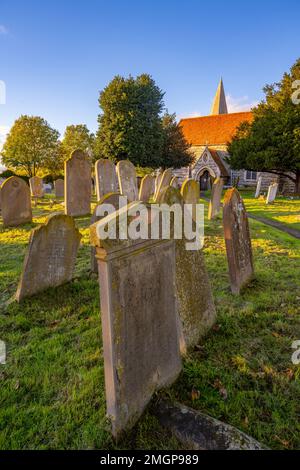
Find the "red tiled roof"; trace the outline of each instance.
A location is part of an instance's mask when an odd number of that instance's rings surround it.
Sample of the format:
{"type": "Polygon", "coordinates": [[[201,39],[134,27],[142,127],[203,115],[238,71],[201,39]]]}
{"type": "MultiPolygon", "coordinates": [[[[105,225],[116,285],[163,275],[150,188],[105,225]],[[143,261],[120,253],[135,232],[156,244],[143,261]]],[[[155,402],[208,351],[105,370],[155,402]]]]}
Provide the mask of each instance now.
{"type": "Polygon", "coordinates": [[[187,118],[181,119],[179,124],[182,128],[184,136],[189,143],[193,145],[214,145],[227,144],[235,134],[237,127],[244,121],[252,122],[253,118],[253,112],[240,112],[236,113],[214,115],[192,118],[187,118]]]}

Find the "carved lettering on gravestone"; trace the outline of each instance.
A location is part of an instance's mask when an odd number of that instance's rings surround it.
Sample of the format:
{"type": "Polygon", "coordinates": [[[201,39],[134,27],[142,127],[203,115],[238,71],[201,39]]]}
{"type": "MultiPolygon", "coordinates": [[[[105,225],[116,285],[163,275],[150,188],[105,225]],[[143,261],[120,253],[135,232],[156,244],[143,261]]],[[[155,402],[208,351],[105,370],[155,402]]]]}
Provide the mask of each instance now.
{"type": "Polygon", "coordinates": [[[136,172],[134,165],[130,161],[124,160],[118,162],[116,169],[117,169],[117,173],[119,184],[120,191],[122,195],[127,197],[129,203],[138,200],[138,192],[136,172]]]}
{"type": "Polygon", "coordinates": [[[65,163],[65,214],[73,216],[80,216],[90,213],[91,193],[91,165],[86,155],[81,150],[75,150],[70,157],[65,163]]]}
{"type": "Polygon", "coordinates": [[[113,193],[118,191],[118,183],[117,179],[116,168],[114,164],[111,160],[105,159],[99,159],[95,164],[96,186],[96,192],[98,201],[104,196],[109,193],[113,193]]]}
{"type": "Polygon", "coordinates": [[[64,180],[62,179],[58,179],[54,181],[55,195],[56,198],[64,198],[64,180]]]}
{"type": "Polygon", "coordinates": [[[20,178],[15,176],[12,176],[4,181],[1,187],[1,193],[2,215],[4,227],[21,225],[32,221],[32,213],[31,204],[30,189],[26,182],[20,178]]]}
{"type": "Polygon", "coordinates": [[[37,176],[34,176],[29,179],[29,180],[31,195],[34,198],[41,198],[44,196],[43,185],[43,180],[37,176]]]}
{"type": "Polygon", "coordinates": [[[143,202],[149,202],[150,197],[154,194],[155,188],[155,179],[154,177],[150,175],[145,175],[147,176],[144,176],[141,182],[139,193],[139,197],[138,199],[143,202]]]}
{"type": "Polygon", "coordinates": [[[72,217],[62,214],[49,216],[45,224],[37,228],[32,231],[28,247],[23,266],[23,270],[17,291],[16,296],[17,301],[19,302],[26,297],[31,296],[50,287],[56,287],[71,280],[72,278],[78,249],[81,237],[80,233],[76,227],[72,217]]]}
{"type": "Polygon", "coordinates": [[[248,220],[243,201],[238,191],[234,188],[226,191],[224,199],[223,212],[223,220],[224,232],[231,287],[232,293],[239,294],[241,289],[252,279],[254,273],[253,264],[251,241],[248,220]]]}
{"type": "Polygon", "coordinates": [[[223,187],[224,183],[222,178],[216,178],[212,185],[211,198],[209,203],[208,214],[208,219],[211,220],[215,218],[216,218],[220,211],[221,206],[221,202],[223,187]]]}
{"type": "MultiPolygon", "coordinates": [[[[91,226],[91,241],[96,246],[101,296],[101,308],[107,413],[111,420],[112,432],[115,437],[134,425],[157,390],[172,383],[181,371],[181,367],[176,318],[176,303],[174,287],[175,281],[175,264],[174,241],[166,240],[113,240],[100,240],[101,226],[105,226],[107,217],[91,226]]],[[[113,215],[118,225],[119,210],[113,215]]]]}

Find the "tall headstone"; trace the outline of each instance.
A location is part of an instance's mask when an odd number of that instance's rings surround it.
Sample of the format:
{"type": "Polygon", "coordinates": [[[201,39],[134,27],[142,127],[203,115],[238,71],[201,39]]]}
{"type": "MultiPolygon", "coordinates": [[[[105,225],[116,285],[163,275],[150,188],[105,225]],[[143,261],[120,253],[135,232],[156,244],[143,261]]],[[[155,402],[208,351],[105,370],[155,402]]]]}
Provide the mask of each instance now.
{"type": "Polygon", "coordinates": [[[73,216],[80,216],[90,213],[91,193],[91,165],[86,155],[81,150],[75,150],[70,157],[65,163],[65,214],[73,216]]]}
{"type": "MultiPolygon", "coordinates": [[[[116,192],[112,192],[103,196],[97,204],[94,209],[91,219],[91,225],[101,220],[105,216],[100,211],[101,207],[105,204],[110,204],[114,207],[116,211],[119,210],[120,194],[116,192]]],[[[98,274],[98,265],[96,257],[96,251],[95,247],[91,244],[91,271],[98,274]]]]}
{"type": "Polygon", "coordinates": [[[30,189],[26,182],[20,178],[15,176],[12,176],[4,181],[1,187],[2,216],[4,227],[21,225],[32,221],[32,213],[31,204],[30,189]]]}
{"type": "Polygon", "coordinates": [[[34,198],[39,198],[43,197],[44,193],[43,186],[43,180],[37,176],[34,176],[29,179],[29,180],[31,195],[34,198]]]}
{"type": "MultiPolygon", "coordinates": [[[[215,322],[216,317],[216,313],[209,279],[202,250],[196,250],[194,251],[186,249],[186,239],[184,238],[176,240],[176,295],[178,304],[180,345],[181,352],[184,354],[198,344],[201,338],[205,335],[215,322]]],[[[168,187],[163,190],[161,194],[158,202],[170,205],[178,204],[183,207],[183,203],[196,205],[199,200],[199,184],[193,180],[188,180],[183,184],[180,195],[180,191],[172,187],[168,187]]]]}
{"type": "Polygon", "coordinates": [[[23,269],[16,296],[18,302],[25,298],[33,295],[50,287],[56,287],[71,280],[73,275],[77,252],[81,237],[72,217],[62,214],[54,214],[48,218],[45,224],[37,228],[32,231],[27,252],[24,260],[23,269]]]}
{"type": "Polygon", "coordinates": [[[111,160],[107,159],[99,159],[95,164],[96,186],[96,192],[98,201],[104,196],[109,193],[113,193],[118,191],[118,184],[115,165],[111,160]]]}
{"type": "MultiPolygon", "coordinates": [[[[102,240],[100,228],[106,225],[107,217],[91,226],[91,241],[96,246],[101,296],[101,309],[107,414],[111,420],[112,432],[115,437],[134,425],[157,390],[172,383],[181,371],[181,363],[177,330],[175,290],[175,265],[174,240],[102,240]]],[[[114,214],[117,223],[123,208],[114,214]]]]}
{"type": "Polygon", "coordinates": [[[155,179],[154,177],[150,175],[145,175],[147,176],[144,176],[141,182],[138,199],[143,202],[149,202],[150,197],[154,194],[155,188],[155,179]]]}
{"type": "Polygon", "coordinates": [[[169,186],[172,180],[173,176],[172,169],[166,169],[163,173],[161,178],[160,181],[157,191],[155,195],[155,201],[157,201],[160,197],[160,195],[165,188],[169,186]]]}
{"type": "Polygon", "coordinates": [[[222,178],[216,178],[212,185],[211,198],[209,203],[208,214],[208,219],[211,220],[217,217],[220,211],[221,206],[221,202],[223,187],[224,183],[222,178]]]}
{"type": "Polygon", "coordinates": [[[266,204],[270,204],[270,203],[274,202],[275,199],[277,194],[278,188],[278,183],[273,183],[269,186],[268,191],[266,202],[266,204]]]}
{"type": "Polygon", "coordinates": [[[255,198],[258,198],[260,194],[262,181],[262,176],[259,176],[258,180],[257,181],[256,191],[255,194],[255,198]]]}
{"type": "Polygon", "coordinates": [[[119,184],[120,191],[122,195],[127,197],[129,203],[138,200],[138,192],[136,172],[134,165],[128,160],[118,161],[117,168],[117,173],[119,184]]]}
{"type": "Polygon", "coordinates": [[[55,195],[56,198],[64,198],[64,180],[62,179],[58,179],[54,181],[55,195]]]}
{"type": "Polygon", "coordinates": [[[229,272],[231,288],[232,294],[239,294],[241,289],[251,280],[254,274],[252,251],[250,234],[248,220],[244,204],[239,192],[234,188],[226,191],[224,199],[223,212],[223,224],[229,272]]]}

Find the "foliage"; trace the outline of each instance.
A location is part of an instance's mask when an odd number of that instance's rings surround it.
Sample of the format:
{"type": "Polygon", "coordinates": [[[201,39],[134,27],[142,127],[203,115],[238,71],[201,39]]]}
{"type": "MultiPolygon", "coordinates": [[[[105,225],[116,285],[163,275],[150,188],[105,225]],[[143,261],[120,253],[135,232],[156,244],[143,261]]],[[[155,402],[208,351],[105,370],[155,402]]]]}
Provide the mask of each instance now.
{"type": "Polygon", "coordinates": [[[67,126],[64,135],[62,142],[62,148],[64,159],[70,158],[71,153],[75,150],[81,150],[85,152],[93,161],[94,155],[94,150],[95,138],[94,134],[89,131],[86,125],[81,124],[79,125],[71,125],[67,126]]]}
{"type": "Polygon", "coordinates": [[[164,139],[162,153],[162,167],[165,168],[173,167],[174,168],[179,168],[187,166],[192,163],[192,155],[190,151],[189,152],[190,147],[183,134],[182,130],[180,126],[176,121],[176,115],[166,113],[163,117],[162,122],[164,133],[164,139]]]}

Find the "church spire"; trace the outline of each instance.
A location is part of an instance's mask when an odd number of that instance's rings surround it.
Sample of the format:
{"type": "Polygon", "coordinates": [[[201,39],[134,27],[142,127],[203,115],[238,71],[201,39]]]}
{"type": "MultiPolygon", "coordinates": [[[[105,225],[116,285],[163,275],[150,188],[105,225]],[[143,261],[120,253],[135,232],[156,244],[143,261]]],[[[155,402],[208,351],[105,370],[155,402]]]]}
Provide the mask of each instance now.
{"type": "Polygon", "coordinates": [[[221,78],[218,86],[211,110],[211,115],[226,114],[228,113],[227,106],[224,89],[222,78],[221,78]]]}

